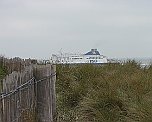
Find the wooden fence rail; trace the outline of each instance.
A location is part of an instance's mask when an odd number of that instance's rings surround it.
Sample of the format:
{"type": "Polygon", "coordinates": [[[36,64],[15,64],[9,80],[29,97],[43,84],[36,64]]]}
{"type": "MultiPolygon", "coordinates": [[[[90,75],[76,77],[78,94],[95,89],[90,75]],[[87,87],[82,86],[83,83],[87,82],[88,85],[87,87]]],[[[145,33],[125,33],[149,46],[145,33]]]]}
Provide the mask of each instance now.
{"type": "Polygon", "coordinates": [[[54,122],[55,114],[56,113],[55,106],[55,90],[56,70],[56,66],[54,65],[49,64],[47,65],[40,65],[42,66],[36,65],[31,65],[27,67],[23,70],[19,72],[14,71],[4,79],[3,80],[2,85],[2,89],[0,89],[0,95],[1,93],[0,100],[0,122],[54,122]]]}

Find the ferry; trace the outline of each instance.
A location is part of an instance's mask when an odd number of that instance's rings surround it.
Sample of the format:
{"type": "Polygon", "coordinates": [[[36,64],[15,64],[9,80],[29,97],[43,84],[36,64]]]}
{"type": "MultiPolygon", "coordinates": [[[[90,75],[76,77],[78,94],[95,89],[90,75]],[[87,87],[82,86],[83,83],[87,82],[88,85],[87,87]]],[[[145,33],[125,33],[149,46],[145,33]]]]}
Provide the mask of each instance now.
{"type": "Polygon", "coordinates": [[[91,49],[90,51],[84,54],[76,54],[62,53],[55,55],[54,53],[51,58],[51,62],[54,64],[81,64],[88,63],[101,64],[108,63],[107,57],[103,55],[101,55],[97,49],[91,49]]]}

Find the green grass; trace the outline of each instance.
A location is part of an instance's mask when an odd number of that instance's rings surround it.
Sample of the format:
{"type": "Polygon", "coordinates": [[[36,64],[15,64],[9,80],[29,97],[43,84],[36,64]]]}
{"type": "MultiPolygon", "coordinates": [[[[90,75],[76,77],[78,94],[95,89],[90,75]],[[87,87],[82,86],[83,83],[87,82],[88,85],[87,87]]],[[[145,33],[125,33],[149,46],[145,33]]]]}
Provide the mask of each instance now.
{"type": "Polygon", "coordinates": [[[4,77],[6,74],[5,69],[1,67],[0,68],[0,79],[4,77]]]}
{"type": "Polygon", "coordinates": [[[57,65],[57,80],[56,84],[57,100],[57,111],[58,117],[57,115],[58,122],[137,122],[152,122],[152,66],[148,68],[142,69],[139,64],[134,61],[127,61],[124,65],[116,64],[109,64],[105,66],[83,65],[74,66],[66,65],[57,65]]]}
{"type": "Polygon", "coordinates": [[[1,83],[2,85],[2,79],[6,76],[6,72],[5,67],[4,69],[1,65],[0,68],[0,91],[2,87],[1,83]]]}

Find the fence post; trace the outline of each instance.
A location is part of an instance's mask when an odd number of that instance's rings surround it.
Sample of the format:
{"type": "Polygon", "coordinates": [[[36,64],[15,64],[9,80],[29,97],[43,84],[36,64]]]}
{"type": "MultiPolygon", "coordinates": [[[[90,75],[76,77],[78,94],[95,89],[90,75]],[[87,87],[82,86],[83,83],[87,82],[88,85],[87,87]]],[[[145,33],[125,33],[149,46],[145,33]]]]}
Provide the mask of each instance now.
{"type": "Polygon", "coordinates": [[[51,80],[51,84],[50,88],[51,86],[52,98],[52,113],[54,121],[56,121],[56,93],[55,89],[56,77],[56,65],[51,65],[51,73],[52,75],[51,80]]]}
{"type": "MultiPolygon", "coordinates": [[[[0,122],[2,122],[2,118],[3,120],[2,116],[3,118],[3,104],[1,99],[3,98],[0,96],[0,122]]],[[[2,93],[2,84],[0,80],[0,93],[2,93]]]]}
{"type": "Polygon", "coordinates": [[[54,103],[55,97],[55,78],[52,77],[55,77],[53,73],[55,73],[55,67],[52,67],[52,65],[39,65],[41,66],[37,66],[34,73],[35,75],[36,80],[38,81],[42,79],[47,77],[47,79],[45,79],[37,83],[37,114],[38,122],[53,122],[53,116],[55,115],[54,111],[55,113],[55,101],[54,103]]]}

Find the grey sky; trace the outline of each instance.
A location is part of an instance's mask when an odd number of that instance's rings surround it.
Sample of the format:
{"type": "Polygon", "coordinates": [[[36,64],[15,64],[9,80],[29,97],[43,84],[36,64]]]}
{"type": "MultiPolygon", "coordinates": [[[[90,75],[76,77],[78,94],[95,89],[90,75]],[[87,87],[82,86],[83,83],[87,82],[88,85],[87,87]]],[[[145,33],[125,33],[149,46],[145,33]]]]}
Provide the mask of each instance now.
{"type": "Polygon", "coordinates": [[[152,0],[0,0],[0,54],[4,54],[9,57],[19,56],[25,58],[29,57],[36,58],[43,58],[51,56],[52,53],[57,53],[62,48],[62,52],[79,52],[84,53],[93,48],[98,48],[101,53],[109,57],[152,57],[152,0]]]}

